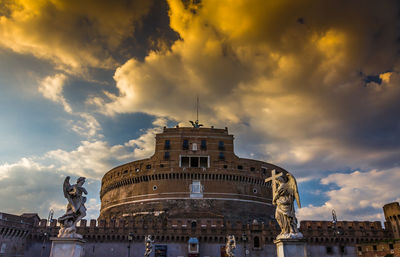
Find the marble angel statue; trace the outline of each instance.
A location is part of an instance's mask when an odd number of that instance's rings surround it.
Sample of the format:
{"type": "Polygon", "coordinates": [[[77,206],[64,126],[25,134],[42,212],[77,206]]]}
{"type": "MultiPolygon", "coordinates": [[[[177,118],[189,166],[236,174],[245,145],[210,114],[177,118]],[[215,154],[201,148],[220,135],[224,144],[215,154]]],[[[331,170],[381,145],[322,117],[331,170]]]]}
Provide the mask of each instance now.
{"type": "Polygon", "coordinates": [[[150,235],[149,235],[145,237],[145,250],[144,257],[149,257],[152,251],[154,240],[152,240],[152,236],[150,235]]]}
{"type": "Polygon", "coordinates": [[[276,205],[275,217],[281,229],[281,233],[277,237],[277,239],[298,239],[304,237],[299,231],[297,227],[297,220],[295,214],[294,201],[296,200],[297,204],[299,208],[301,207],[297,184],[297,183],[293,175],[288,172],[286,175],[286,180],[283,175],[277,178],[277,188],[274,188],[273,204],[276,205]]]}
{"type": "Polygon", "coordinates": [[[229,257],[233,257],[235,256],[236,242],[235,237],[234,235],[230,235],[228,236],[227,237],[227,242],[225,247],[226,255],[229,257]]]}
{"type": "Polygon", "coordinates": [[[63,186],[64,197],[69,201],[66,208],[66,213],[61,217],[58,220],[60,224],[60,229],[58,237],[76,237],[81,238],[82,236],[76,233],[76,225],[82,218],[86,216],[86,209],[85,204],[87,198],[82,195],[87,193],[87,192],[83,185],[86,182],[84,177],[77,178],[77,184],[71,185],[69,181],[71,177],[67,176],[64,181],[63,186]]]}

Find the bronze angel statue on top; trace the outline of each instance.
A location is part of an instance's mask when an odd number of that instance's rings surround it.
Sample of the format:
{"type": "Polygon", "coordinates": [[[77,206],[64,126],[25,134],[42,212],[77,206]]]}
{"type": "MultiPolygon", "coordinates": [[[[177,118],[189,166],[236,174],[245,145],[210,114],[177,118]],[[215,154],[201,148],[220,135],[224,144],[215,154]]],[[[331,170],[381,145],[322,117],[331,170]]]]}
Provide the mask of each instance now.
{"type": "Polygon", "coordinates": [[[296,200],[297,204],[300,209],[301,206],[298,191],[297,183],[293,175],[288,172],[285,177],[281,176],[277,178],[277,188],[274,188],[273,204],[276,205],[275,217],[281,229],[281,233],[277,237],[277,239],[292,239],[301,238],[304,236],[299,231],[297,227],[297,220],[295,214],[294,201],[296,200]]]}
{"type": "Polygon", "coordinates": [[[67,176],[64,181],[63,188],[64,196],[68,201],[66,212],[63,216],[58,219],[61,227],[59,231],[58,237],[76,237],[81,238],[82,236],[76,233],[76,225],[86,214],[86,208],[84,205],[86,201],[86,197],[83,196],[83,194],[87,194],[87,192],[83,185],[86,182],[84,177],[77,178],[77,184],[71,185],[69,181],[71,177],[67,176]]]}
{"type": "Polygon", "coordinates": [[[194,128],[201,128],[199,127],[203,126],[203,124],[199,124],[199,120],[194,121],[196,122],[190,121],[189,121],[192,125],[194,128]]]}

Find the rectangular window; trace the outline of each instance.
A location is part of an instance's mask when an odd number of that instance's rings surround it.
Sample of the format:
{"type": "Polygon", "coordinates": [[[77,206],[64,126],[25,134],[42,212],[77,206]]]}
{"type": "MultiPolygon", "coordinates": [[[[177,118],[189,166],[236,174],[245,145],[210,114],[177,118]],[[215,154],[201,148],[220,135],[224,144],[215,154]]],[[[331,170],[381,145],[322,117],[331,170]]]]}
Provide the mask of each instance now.
{"type": "Polygon", "coordinates": [[[201,140],[201,150],[207,150],[207,147],[206,140],[201,140]]]}
{"type": "Polygon", "coordinates": [[[242,165],[238,165],[237,167],[240,171],[241,169],[242,171],[243,167],[242,165]]]}
{"type": "Polygon", "coordinates": [[[170,158],[170,153],[169,152],[165,152],[164,154],[164,158],[165,160],[169,160],[170,158]]]}
{"type": "Polygon", "coordinates": [[[202,168],[208,168],[209,166],[209,157],[207,156],[180,156],[180,167],[202,168]]]}
{"type": "Polygon", "coordinates": [[[199,167],[199,157],[190,157],[190,167],[199,167]]]}
{"type": "Polygon", "coordinates": [[[186,139],[184,140],[183,141],[182,149],[184,150],[188,150],[189,148],[189,141],[186,139]]]}
{"type": "Polygon", "coordinates": [[[165,140],[164,150],[165,148],[165,150],[169,150],[170,148],[170,140],[165,140]]]}
{"type": "Polygon", "coordinates": [[[221,151],[224,151],[225,150],[224,143],[223,141],[219,141],[218,149],[221,151]]]}
{"type": "Polygon", "coordinates": [[[200,157],[200,167],[203,168],[207,168],[208,166],[208,157],[200,157]]]}
{"type": "Polygon", "coordinates": [[[181,167],[189,167],[189,157],[181,157],[181,167]]]}
{"type": "Polygon", "coordinates": [[[377,246],[375,245],[373,245],[373,250],[376,251],[377,251],[377,246]]]}
{"type": "Polygon", "coordinates": [[[391,250],[395,249],[394,248],[393,244],[389,244],[389,249],[391,250]]]}
{"type": "Polygon", "coordinates": [[[225,159],[224,152],[220,152],[219,154],[219,158],[220,160],[224,160],[225,159]]]}

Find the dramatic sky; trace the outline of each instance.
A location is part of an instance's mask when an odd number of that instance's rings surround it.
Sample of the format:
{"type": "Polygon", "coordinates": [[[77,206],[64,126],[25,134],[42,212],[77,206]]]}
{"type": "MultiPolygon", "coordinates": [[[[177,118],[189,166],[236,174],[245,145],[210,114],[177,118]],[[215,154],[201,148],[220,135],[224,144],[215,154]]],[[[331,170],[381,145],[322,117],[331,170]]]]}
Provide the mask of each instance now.
{"type": "Polygon", "coordinates": [[[154,136],[163,126],[190,125],[187,121],[195,119],[195,95],[200,97],[200,121],[207,126],[227,127],[234,136],[238,156],[268,161],[291,171],[297,178],[303,206],[298,212],[299,219],[330,220],[332,208],[336,210],[339,220],[383,220],[382,207],[385,203],[400,200],[400,9],[399,1],[353,0],[251,0],[156,0],[95,0],[0,0],[0,211],[9,213],[38,212],[41,217],[47,217],[50,208],[54,209],[56,217],[62,214],[66,203],[61,190],[63,179],[69,174],[74,182],[79,175],[87,177],[89,218],[97,218],[100,206],[99,193],[101,175],[116,165],[150,156],[154,150],[154,136]]]}

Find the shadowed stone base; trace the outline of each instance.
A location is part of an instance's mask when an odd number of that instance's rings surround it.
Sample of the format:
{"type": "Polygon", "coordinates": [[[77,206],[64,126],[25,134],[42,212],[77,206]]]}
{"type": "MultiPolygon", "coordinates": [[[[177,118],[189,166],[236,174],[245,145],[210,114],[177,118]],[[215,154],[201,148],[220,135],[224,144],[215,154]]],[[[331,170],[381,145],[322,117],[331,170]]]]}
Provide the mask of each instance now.
{"type": "Polygon", "coordinates": [[[276,245],[277,253],[277,257],[307,257],[307,255],[306,244],[304,240],[298,239],[279,239],[274,241],[276,245]]]}
{"type": "Polygon", "coordinates": [[[85,241],[83,239],[77,238],[58,238],[54,237],[50,239],[52,241],[52,245],[50,255],[50,257],[83,257],[84,255],[84,245],[85,241]]]}

